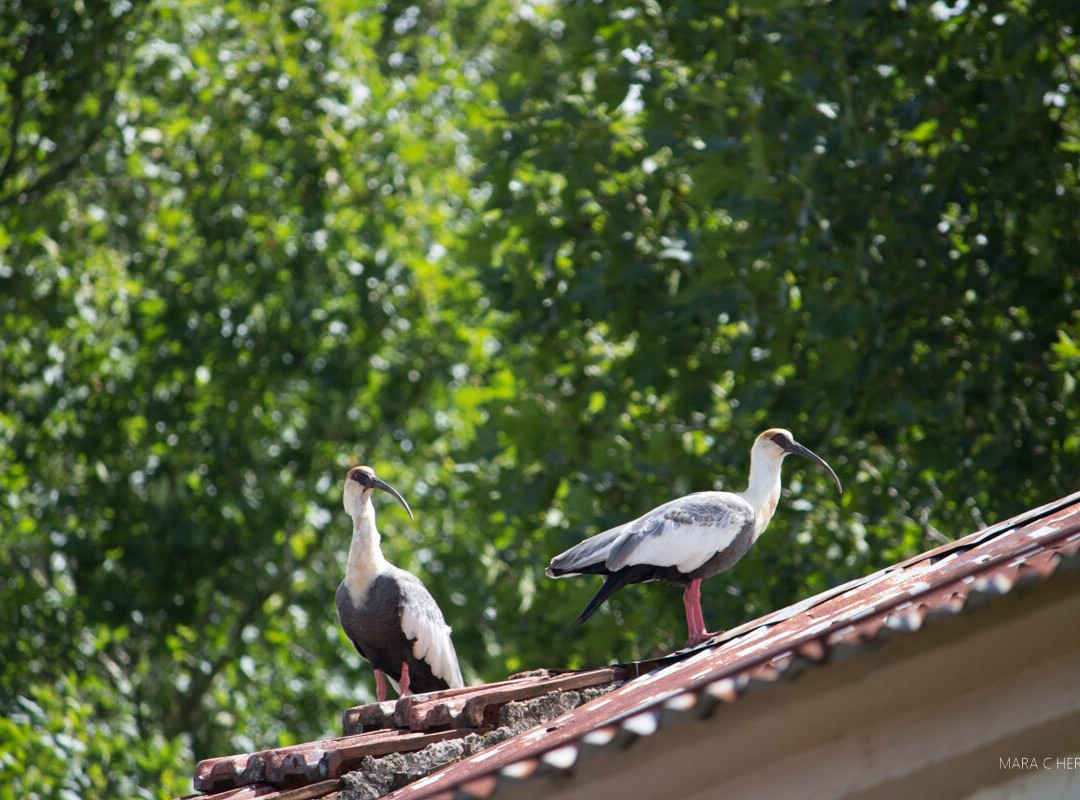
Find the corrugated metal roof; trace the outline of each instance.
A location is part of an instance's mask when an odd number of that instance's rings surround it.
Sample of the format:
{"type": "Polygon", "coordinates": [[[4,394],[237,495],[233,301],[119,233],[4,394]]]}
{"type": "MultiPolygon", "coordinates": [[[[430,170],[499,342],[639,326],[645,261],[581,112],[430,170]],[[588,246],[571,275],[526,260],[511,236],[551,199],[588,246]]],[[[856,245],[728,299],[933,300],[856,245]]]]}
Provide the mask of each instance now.
{"type": "Polygon", "coordinates": [[[1080,563],[1080,497],[1077,493],[860,579],[844,584],[731,630],[698,647],[656,661],[569,673],[542,673],[491,684],[350,709],[345,716],[346,738],[199,763],[195,788],[213,792],[247,783],[252,793],[220,796],[296,800],[324,796],[339,787],[332,779],[355,767],[364,756],[419,749],[434,740],[423,737],[458,738],[495,729],[505,705],[559,691],[606,684],[615,689],[540,726],[476,752],[465,747],[462,759],[389,794],[396,800],[465,798],[487,800],[504,787],[548,773],[565,771],[592,755],[710,712],[713,708],[825,660],[839,660],[889,636],[916,631],[934,618],[953,615],[1028,582],[1048,579],[1064,567],[1080,563]],[[284,786],[320,781],[319,794],[274,794],[284,786]]]}

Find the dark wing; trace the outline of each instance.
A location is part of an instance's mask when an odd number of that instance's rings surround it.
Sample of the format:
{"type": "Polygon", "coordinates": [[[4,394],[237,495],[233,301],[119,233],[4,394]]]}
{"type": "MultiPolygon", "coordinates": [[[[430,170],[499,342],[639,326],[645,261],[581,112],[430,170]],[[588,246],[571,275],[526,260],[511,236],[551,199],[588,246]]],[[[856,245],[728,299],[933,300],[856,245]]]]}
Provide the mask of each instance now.
{"type": "Polygon", "coordinates": [[[340,625],[360,655],[369,661],[373,660],[371,655],[365,651],[360,633],[362,629],[363,621],[351,601],[346,583],[342,581],[338,587],[335,598],[337,611],[340,625]]]}

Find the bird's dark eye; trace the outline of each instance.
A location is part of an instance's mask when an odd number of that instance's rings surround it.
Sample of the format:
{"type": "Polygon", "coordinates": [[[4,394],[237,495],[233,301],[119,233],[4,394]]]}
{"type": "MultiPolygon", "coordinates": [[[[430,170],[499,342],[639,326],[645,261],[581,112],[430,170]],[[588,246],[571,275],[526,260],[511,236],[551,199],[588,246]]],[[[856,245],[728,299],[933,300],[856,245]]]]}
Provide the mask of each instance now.
{"type": "Polygon", "coordinates": [[[778,445],[783,446],[787,444],[787,439],[785,435],[779,433],[772,436],[772,441],[778,445]]]}

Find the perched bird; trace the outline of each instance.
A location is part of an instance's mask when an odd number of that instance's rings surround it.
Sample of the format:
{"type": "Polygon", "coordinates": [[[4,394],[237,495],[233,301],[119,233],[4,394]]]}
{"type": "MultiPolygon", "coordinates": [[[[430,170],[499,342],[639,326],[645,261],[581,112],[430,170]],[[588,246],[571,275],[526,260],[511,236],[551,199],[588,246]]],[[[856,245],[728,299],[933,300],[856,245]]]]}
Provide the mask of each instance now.
{"type": "Polygon", "coordinates": [[[411,509],[398,491],[377,477],[370,466],[358,466],[349,470],[344,485],[344,508],[353,519],[353,532],[345,576],[336,593],[336,605],[340,624],[357,650],[374,667],[378,702],[385,700],[387,691],[384,673],[397,681],[400,695],[464,686],[449,627],[433,597],[417,577],[387,562],[382,553],[372,498],[375,488],[392,494],[412,517],[411,509]]]}
{"type": "Polygon", "coordinates": [[[735,565],[764,531],[775,511],[781,492],[781,464],[788,454],[798,454],[824,467],[843,491],[837,475],[825,461],[795,440],[789,431],[775,427],[760,434],[752,447],[749,484],[744,492],[709,491],[694,493],[664,504],[630,522],[595,535],[553,558],[545,574],[555,578],[584,574],[604,575],[606,580],[575,622],[580,624],[589,618],[613,593],[628,584],[657,580],[685,585],[684,602],[690,646],[698,644],[719,633],[706,631],[700,600],[700,582],[735,565]]]}

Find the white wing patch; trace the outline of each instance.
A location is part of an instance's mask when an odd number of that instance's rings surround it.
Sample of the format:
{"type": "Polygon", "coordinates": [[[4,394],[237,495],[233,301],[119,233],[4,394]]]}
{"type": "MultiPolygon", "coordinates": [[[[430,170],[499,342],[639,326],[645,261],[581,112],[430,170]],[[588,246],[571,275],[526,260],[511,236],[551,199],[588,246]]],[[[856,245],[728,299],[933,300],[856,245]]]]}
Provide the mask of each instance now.
{"type": "Polygon", "coordinates": [[[430,609],[413,605],[407,603],[401,613],[401,621],[402,629],[408,639],[414,640],[412,650],[414,657],[427,663],[435,676],[446,681],[450,688],[463,688],[464,683],[451,637],[451,627],[447,625],[436,607],[433,615],[430,609]]]}
{"type": "Polygon", "coordinates": [[[663,567],[674,567],[684,573],[692,572],[732,543],[745,526],[754,520],[753,511],[747,502],[737,495],[715,492],[715,502],[704,506],[698,502],[702,493],[665,504],[649,515],[626,525],[625,530],[611,546],[604,564],[611,572],[640,563],[663,567]]]}

